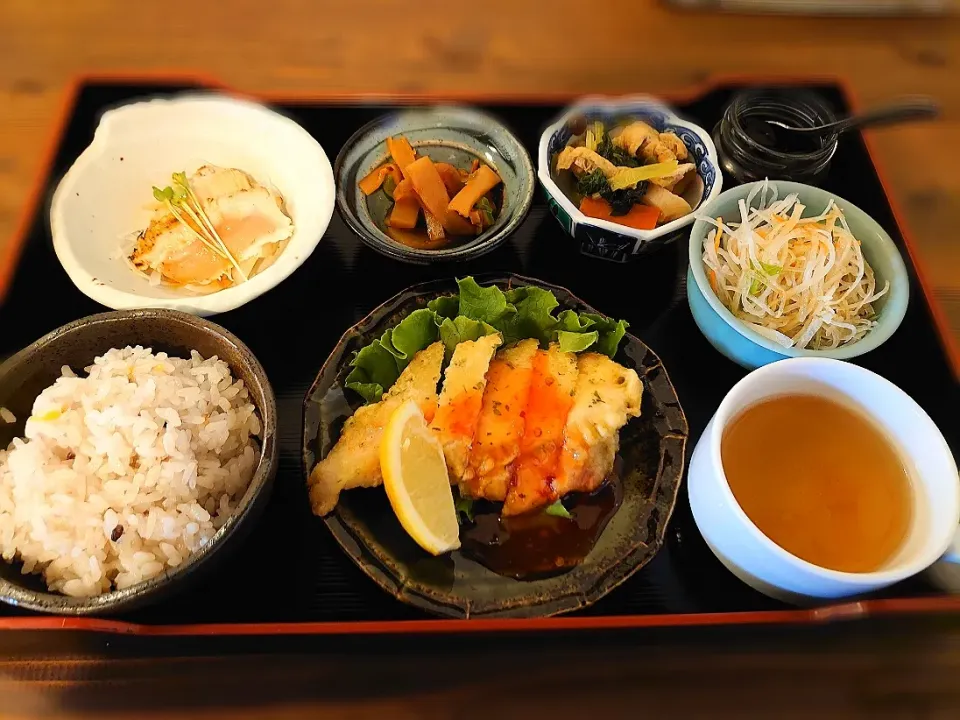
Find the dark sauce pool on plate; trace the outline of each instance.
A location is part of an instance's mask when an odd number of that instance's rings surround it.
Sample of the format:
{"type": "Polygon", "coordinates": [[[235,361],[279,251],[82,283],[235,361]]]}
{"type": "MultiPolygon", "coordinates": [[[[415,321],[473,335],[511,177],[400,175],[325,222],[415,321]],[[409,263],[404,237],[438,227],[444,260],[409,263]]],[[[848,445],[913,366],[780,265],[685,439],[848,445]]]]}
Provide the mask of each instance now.
{"type": "Polygon", "coordinates": [[[474,522],[461,529],[461,552],[497,574],[518,579],[534,579],[561,573],[581,563],[593,548],[609,521],[620,507],[623,499],[623,491],[618,459],[614,472],[602,486],[591,494],[573,494],[566,497],[564,503],[573,519],[550,515],[542,510],[515,517],[500,518],[499,505],[478,502],[475,507],[474,522]]]}

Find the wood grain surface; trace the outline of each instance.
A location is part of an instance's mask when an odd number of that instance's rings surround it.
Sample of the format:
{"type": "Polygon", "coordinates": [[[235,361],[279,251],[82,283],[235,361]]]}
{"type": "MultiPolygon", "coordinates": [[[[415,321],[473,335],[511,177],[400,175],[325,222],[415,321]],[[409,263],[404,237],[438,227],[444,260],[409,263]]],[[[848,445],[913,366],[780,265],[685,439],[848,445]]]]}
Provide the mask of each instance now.
{"type": "Polygon", "coordinates": [[[529,637],[525,643],[507,637],[356,639],[283,641],[249,640],[151,641],[149,658],[136,640],[122,637],[62,635],[55,641],[30,634],[6,641],[9,659],[0,659],[0,718],[100,717],[239,719],[258,718],[445,719],[614,718],[708,718],[720,720],[750,718],[847,718],[945,720],[956,718],[960,702],[960,633],[955,622],[930,618],[913,623],[844,623],[816,628],[725,628],[529,637]]]}
{"type": "MultiPolygon", "coordinates": [[[[94,0],[1,0],[0,13],[0,256],[12,235],[37,175],[66,85],[75,74],[174,70],[202,72],[241,90],[301,93],[342,92],[573,93],[666,92],[703,83],[713,74],[843,76],[865,106],[908,94],[930,94],[942,102],[943,118],[932,123],[869,133],[892,194],[916,240],[916,253],[955,338],[960,338],[960,242],[956,240],[960,189],[960,20],[940,18],[847,20],[681,13],[649,0],[490,1],[476,6],[444,0],[283,0],[177,4],[94,0]]],[[[45,633],[0,636],[0,717],[60,717],[357,718],[590,717],[789,717],[952,718],[960,716],[960,621],[945,620],[841,625],[812,630],[727,630],[548,639],[461,641],[440,645],[415,638],[371,645],[348,639],[273,648],[257,640],[227,647],[170,640],[141,644],[89,634],[51,640],[45,633]]]]}

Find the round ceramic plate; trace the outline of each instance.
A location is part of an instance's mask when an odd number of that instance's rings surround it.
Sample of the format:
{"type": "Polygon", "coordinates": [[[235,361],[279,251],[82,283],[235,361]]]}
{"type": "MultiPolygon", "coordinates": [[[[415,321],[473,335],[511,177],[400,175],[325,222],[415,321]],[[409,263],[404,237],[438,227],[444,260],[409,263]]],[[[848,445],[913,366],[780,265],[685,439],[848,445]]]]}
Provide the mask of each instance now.
{"type": "Polygon", "coordinates": [[[535,187],[533,166],[529,155],[514,135],[492,116],[469,107],[440,107],[403,110],[377,118],[356,132],[344,145],[335,161],[336,203],[342,218],[367,246],[390,257],[412,263],[471,260],[496,248],[518,227],[529,211],[535,187]],[[391,203],[379,190],[368,198],[358,189],[358,181],[389,158],[385,139],[397,135],[406,137],[418,153],[427,155],[435,162],[447,162],[464,169],[475,158],[490,166],[501,176],[502,206],[494,225],[478,236],[437,249],[417,249],[398,242],[387,236],[384,221],[391,203]]]}
{"type": "MultiPolygon", "coordinates": [[[[615,360],[639,373],[644,387],[640,417],[630,421],[621,431],[619,461],[623,501],[582,563],[556,575],[523,581],[495,573],[459,551],[435,558],[420,549],[405,533],[390,506],[383,488],[349,490],[341,494],[336,510],[323,519],[342,548],[375,583],[398,599],[437,614],[462,618],[485,617],[542,617],[583,608],[601,598],[646,564],[661,547],[681,482],[688,426],[672,384],[658,357],[636,337],[626,334],[615,360]]],[[[343,387],[353,353],[417,308],[440,295],[457,292],[453,279],[416,285],[392,298],[347,332],[322,367],[304,401],[303,456],[305,474],[334,446],[346,418],[361,404],[360,398],[343,387]]],[[[597,312],[562,288],[517,275],[477,277],[481,285],[495,284],[503,288],[534,285],[554,291],[562,310],[597,312]]]]}

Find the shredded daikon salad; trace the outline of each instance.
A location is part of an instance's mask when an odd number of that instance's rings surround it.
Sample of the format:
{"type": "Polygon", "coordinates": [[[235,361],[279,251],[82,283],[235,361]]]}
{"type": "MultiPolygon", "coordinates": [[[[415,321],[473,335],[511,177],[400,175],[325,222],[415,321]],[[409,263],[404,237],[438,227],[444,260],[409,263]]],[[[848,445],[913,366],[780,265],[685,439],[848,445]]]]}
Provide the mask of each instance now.
{"type": "Polygon", "coordinates": [[[841,209],[831,200],[823,211],[816,216],[802,217],[806,208],[793,193],[779,200],[775,184],[764,183],[739,202],[741,222],[726,224],[720,218],[700,217],[715,226],[704,242],[703,261],[710,284],[720,301],[739,319],[763,336],[785,347],[830,350],[858,341],[876,325],[873,302],[889,291],[889,282],[878,290],[874,272],[864,258],[860,243],[851,232],[841,209]],[[758,208],[750,207],[759,194],[758,208]]]}

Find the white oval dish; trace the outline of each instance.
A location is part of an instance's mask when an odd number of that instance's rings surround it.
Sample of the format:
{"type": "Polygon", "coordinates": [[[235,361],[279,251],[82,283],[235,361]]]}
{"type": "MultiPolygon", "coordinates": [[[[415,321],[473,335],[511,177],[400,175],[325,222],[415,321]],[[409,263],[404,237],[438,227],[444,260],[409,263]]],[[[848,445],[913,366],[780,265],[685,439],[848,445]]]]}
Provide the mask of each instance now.
{"type": "Polygon", "coordinates": [[[297,123],[257,103],[217,95],[192,93],[167,99],[152,99],[112,109],[103,115],[92,140],[60,182],[53,197],[50,219],[55,253],[74,284],[88,297],[112,309],[155,307],[174,309],[202,316],[225,312],[244,305],[283,281],[311,255],[326,230],[333,213],[335,190],[331,163],[320,144],[297,123]],[[247,282],[207,295],[194,296],[172,288],[154,285],[130,268],[123,256],[130,235],[146,227],[151,217],[152,186],[169,186],[172,172],[184,171],[189,175],[205,164],[242,169],[263,185],[275,187],[283,196],[296,230],[277,262],[247,282]]]}

